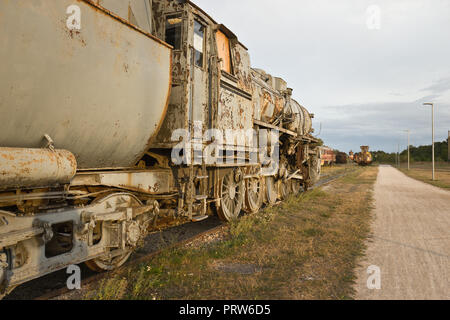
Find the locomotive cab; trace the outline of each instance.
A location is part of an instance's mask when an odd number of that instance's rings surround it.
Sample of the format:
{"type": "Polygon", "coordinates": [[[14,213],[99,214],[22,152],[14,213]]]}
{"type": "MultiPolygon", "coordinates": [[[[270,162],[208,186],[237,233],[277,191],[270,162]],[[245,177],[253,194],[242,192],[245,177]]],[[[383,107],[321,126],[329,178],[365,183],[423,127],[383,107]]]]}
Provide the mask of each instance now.
{"type": "Polygon", "coordinates": [[[250,58],[246,48],[240,43],[235,35],[224,26],[217,23],[207,14],[190,1],[176,1],[154,0],[153,5],[156,23],[155,34],[173,46],[172,91],[169,102],[168,113],[159,134],[151,146],[155,149],[170,149],[178,143],[172,140],[172,133],[178,129],[197,126],[201,136],[209,129],[253,129],[253,118],[249,112],[243,113],[242,111],[251,110],[252,84],[249,80],[250,72],[250,58]],[[237,102],[241,104],[240,110],[236,106],[237,102]]]}

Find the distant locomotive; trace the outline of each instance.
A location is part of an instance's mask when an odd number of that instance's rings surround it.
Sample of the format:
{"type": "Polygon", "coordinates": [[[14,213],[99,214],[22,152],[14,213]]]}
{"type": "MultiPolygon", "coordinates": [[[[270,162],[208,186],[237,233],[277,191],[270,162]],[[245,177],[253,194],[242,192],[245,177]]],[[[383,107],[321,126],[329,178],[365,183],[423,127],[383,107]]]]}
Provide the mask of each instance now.
{"type": "Polygon", "coordinates": [[[85,262],[96,271],[111,270],[123,264],[151,231],[190,221],[200,221],[215,213],[226,222],[235,219],[243,212],[254,213],[265,203],[270,205],[314,184],[320,176],[320,153],[317,140],[312,135],[312,115],[292,98],[292,91],[283,80],[251,67],[247,49],[229,29],[218,23],[190,1],[149,0],[124,1],[120,0],[47,0],[36,3],[32,1],[0,1],[0,33],[2,72],[0,79],[0,220],[0,296],[20,284],[74,264],[85,262]],[[237,129],[239,134],[230,138],[227,133],[237,129]]]}
{"type": "Polygon", "coordinates": [[[372,155],[369,151],[369,146],[361,146],[361,152],[354,155],[354,160],[358,165],[363,166],[371,165],[373,161],[373,159],[372,155]]]}
{"type": "Polygon", "coordinates": [[[320,147],[321,161],[321,165],[323,166],[327,165],[330,166],[336,163],[336,155],[333,149],[329,148],[330,147],[322,146],[324,147],[320,147]]]}
{"type": "Polygon", "coordinates": [[[347,164],[348,162],[348,157],[346,153],[342,152],[338,152],[336,155],[336,164],[347,164]]]}
{"type": "Polygon", "coordinates": [[[349,153],[349,159],[350,161],[354,161],[354,153],[355,152],[351,151],[349,153]]]}

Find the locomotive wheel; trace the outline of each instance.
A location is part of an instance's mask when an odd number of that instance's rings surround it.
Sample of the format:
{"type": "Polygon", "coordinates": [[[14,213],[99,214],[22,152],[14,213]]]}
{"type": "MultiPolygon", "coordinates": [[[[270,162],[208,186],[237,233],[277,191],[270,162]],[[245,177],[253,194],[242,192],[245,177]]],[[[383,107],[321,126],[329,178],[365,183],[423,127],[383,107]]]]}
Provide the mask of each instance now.
{"type": "Polygon", "coordinates": [[[321,166],[320,161],[318,157],[314,157],[310,160],[309,171],[309,183],[308,187],[312,187],[313,186],[319,181],[321,172],[321,166]]]}
{"type": "Polygon", "coordinates": [[[96,272],[99,272],[110,271],[120,267],[121,266],[126,262],[132,253],[131,251],[119,256],[115,257],[111,259],[105,259],[99,258],[88,261],[85,262],[85,265],[90,269],[96,272]]]}
{"type": "MultiPolygon", "coordinates": [[[[130,194],[122,193],[112,194],[95,199],[92,204],[100,205],[106,207],[104,208],[112,207],[117,209],[122,208],[124,209],[132,207],[137,207],[142,205],[142,202],[134,196],[130,194]]],[[[95,259],[85,262],[86,266],[93,271],[98,272],[110,271],[120,267],[128,260],[133,251],[131,247],[126,251],[122,255],[111,258],[105,257],[99,257],[95,259]]],[[[94,237],[95,238],[104,236],[101,233],[101,225],[99,225],[98,232],[100,232],[99,234],[95,234],[94,237]]]]}
{"type": "Polygon", "coordinates": [[[291,180],[291,190],[294,195],[296,195],[300,192],[301,188],[301,183],[299,181],[292,179],[291,180]]]}
{"type": "Polygon", "coordinates": [[[246,205],[244,209],[247,213],[252,214],[257,213],[260,209],[262,205],[263,201],[263,197],[262,184],[260,179],[249,179],[246,183],[246,190],[245,203],[246,205]]]}
{"type": "Polygon", "coordinates": [[[282,200],[284,200],[289,196],[290,190],[291,189],[288,181],[279,180],[278,182],[278,186],[281,201],[282,200]]]}
{"type": "Polygon", "coordinates": [[[218,210],[218,215],[221,220],[228,222],[232,221],[238,218],[243,208],[245,191],[245,184],[243,180],[236,182],[236,172],[233,171],[226,175],[224,177],[221,181],[220,190],[221,204],[218,210]]]}
{"type": "Polygon", "coordinates": [[[276,204],[278,197],[278,192],[276,183],[274,177],[266,177],[265,181],[266,187],[266,196],[267,204],[272,205],[276,204]]]}

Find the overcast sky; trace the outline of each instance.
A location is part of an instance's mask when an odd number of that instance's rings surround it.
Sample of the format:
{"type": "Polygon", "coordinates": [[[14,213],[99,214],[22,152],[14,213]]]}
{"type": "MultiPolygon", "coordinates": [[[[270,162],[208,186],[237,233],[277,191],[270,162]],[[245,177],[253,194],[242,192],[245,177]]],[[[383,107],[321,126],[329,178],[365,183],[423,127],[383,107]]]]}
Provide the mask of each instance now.
{"type": "Polygon", "coordinates": [[[360,145],[370,145],[372,150],[396,151],[398,143],[406,149],[407,139],[403,130],[411,129],[411,145],[431,144],[431,108],[421,106],[423,101],[436,102],[436,141],[446,140],[450,126],[450,0],[387,0],[383,1],[343,0],[193,0],[217,21],[232,30],[249,49],[253,66],[285,79],[294,90],[294,97],[311,112],[316,114],[315,125],[317,134],[322,124],[320,136],[329,146],[345,151],[358,150],[360,145]]]}

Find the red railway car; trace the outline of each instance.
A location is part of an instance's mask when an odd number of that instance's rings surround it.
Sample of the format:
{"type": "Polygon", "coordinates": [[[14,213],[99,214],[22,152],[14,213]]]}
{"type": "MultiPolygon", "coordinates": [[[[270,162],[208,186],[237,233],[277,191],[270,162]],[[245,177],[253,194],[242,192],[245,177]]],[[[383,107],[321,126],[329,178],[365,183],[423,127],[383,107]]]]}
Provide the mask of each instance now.
{"type": "Polygon", "coordinates": [[[320,148],[321,160],[321,164],[322,166],[327,165],[331,165],[335,163],[336,163],[336,155],[333,149],[330,148],[325,146],[320,148]]]}

